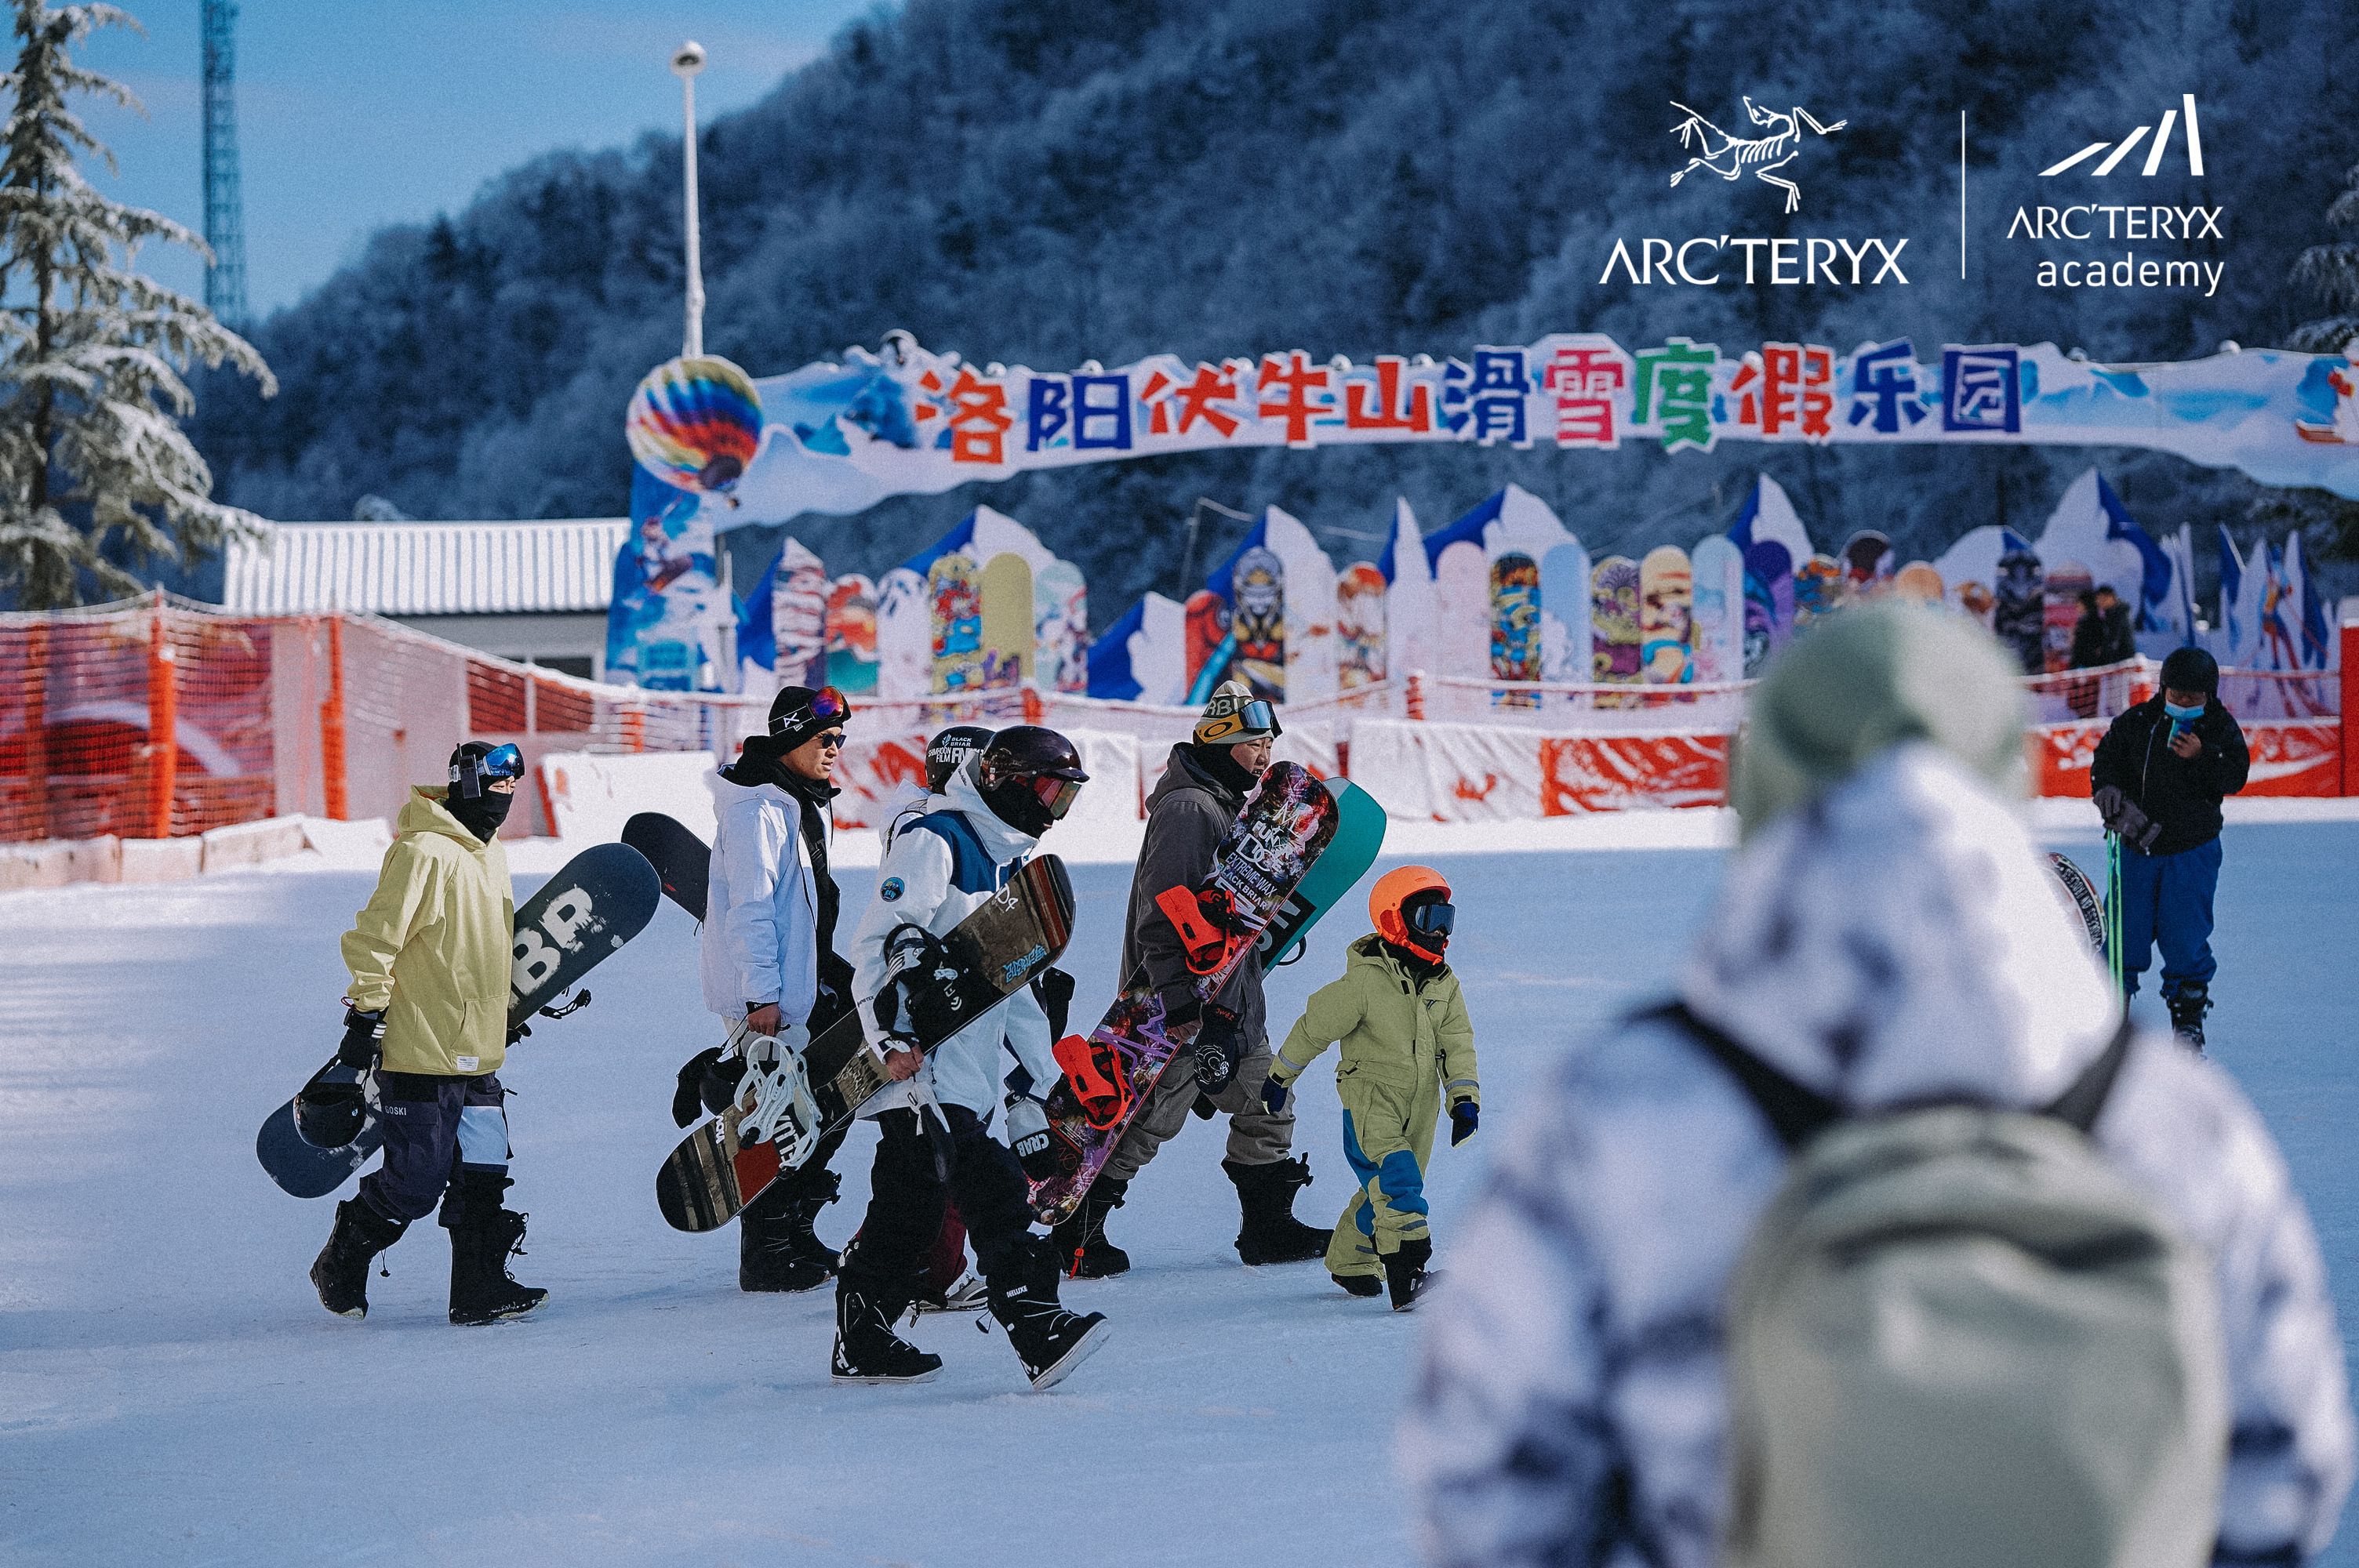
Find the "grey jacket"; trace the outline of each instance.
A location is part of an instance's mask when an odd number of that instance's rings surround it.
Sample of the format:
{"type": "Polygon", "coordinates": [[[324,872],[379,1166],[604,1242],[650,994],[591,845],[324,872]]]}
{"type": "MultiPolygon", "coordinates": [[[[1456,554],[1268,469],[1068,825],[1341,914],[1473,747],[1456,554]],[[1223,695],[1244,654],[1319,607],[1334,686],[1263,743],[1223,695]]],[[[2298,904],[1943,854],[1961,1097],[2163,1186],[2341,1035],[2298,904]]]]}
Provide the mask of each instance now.
{"type": "MultiPolygon", "coordinates": [[[[1576,1044],[1506,1133],[1485,1193],[1457,1236],[1426,1323],[1421,1370],[1400,1441],[1429,1563],[1710,1568],[1724,1505],[1723,1298],[1732,1269],[1787,1168],[1783,1152],[1750,1100],[1689,1038],[1658,1022],[1637,1022],[1576,1044]]],[[[1680,993],[1691,1010],[1794,1078],[1857,1109],[1954,1094],[2025,1106],[2052,1100],[2106,1044],[2119,1014],[2110,984],[2069,925],[2014,810],[1946,754],[1921,743],[1898,747],[1844,786],[1769,825],[1735,861],[1683,973],[1680,993]]],[[[2324,1547],[2354,1476],[2354,1436],[2343,1361],[2315,1235],[2271,1136],[2232,1079],[2164,1035],[2139,1036],[2093,1131],[2101,1152],[2214,1258],[2234,1422],[2218,1547],[2222,1562],[2298,1562],[2324,1547]]]]}
{"type": "MultiPolygon", "coordinates": [[[[1157,895],[1175,886],[1194,886],[1212,870],[1220,842],[1243,806],[1243,797],[1199,767],[1184,743],[1174,745],[1164,777],[1147,799],[1147,824],[1130,893],[1121,956],[1123,983],[1126,988],[1142,970],[1169,1009],[1192,995],[1192,979],[1177,931],[1154,902],[1157,895]]],[[[1267,1041],[1262,973],[1258,953],[1248,953],[1224,985],[1214,1002],[1237,1013],[1247,1052],[1257,1049],[1267,1041]]]]}

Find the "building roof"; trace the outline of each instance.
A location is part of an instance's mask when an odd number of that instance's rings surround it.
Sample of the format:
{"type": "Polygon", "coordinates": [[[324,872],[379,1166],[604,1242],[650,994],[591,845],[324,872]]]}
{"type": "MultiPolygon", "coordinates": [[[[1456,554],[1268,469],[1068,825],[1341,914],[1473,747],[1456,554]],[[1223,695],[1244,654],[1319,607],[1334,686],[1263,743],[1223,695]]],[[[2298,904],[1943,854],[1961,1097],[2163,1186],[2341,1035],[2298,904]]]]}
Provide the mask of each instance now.
{"type": "Polygon", "coordinates": [[[533,521],[267,524],[263,544],[232,543],[225,555],[224,606],[234,612],[263,614],[348,611],[393,616],[605,611],[610,602],[614,562],[629,534],[628,518],[533,521]]]}

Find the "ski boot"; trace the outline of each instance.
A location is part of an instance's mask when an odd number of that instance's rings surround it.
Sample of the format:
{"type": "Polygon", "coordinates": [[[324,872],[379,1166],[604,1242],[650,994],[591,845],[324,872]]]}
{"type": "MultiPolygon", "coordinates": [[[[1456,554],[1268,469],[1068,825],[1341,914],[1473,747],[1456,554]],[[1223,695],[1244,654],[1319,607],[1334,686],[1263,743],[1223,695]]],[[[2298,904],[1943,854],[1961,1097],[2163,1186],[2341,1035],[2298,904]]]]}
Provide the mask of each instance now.
{"type": "Polygon", "coordinates": [[[1123,1206],[1129,1182],[1100,1176],[1093,1183],[1073,1212],[1052,1229],[1049,1239],[1061,1271],[1073,1279],[1108,1278],[1127,1271],[1131,1263],[1126,1252],[1105,1238],[1104,1226],[1111,1211],[1123,1206]]]}
{"type": "Polygon", "coordinates": [[[800,1292],[822,1286],[836,1271],[838,1256],[817,1238],[813,1227],[819,1211],[837,1198],[842,1178],[834,1172],[786,1173],[740,1213],[740,1290],[748,1292],[800,1292]]]}
{"type": "Polygon", "coordinates": [[[1252,1266],[1320,1260],[1326,1255],[1332,1232],[1305,1226],[1291,1215],[1290,1206],[1295,1192],[1312,1182],[1306,1159],[1296,1159],[1249,1165],[1223,1160],[1223,1168],[1238,1189],[1243,1218],[1234,1244],[1244,1263],[1252,1266]]]}
{"type": "Polygon", "coordinates": [[[406,1233],[407,1224],[384,1218],[361,1197],[339,1202],[332,1234],[309,1271],[323,1306],[332,1314],[363,1320],[367,1313],[365,1289],[370,1263],[379,1252],[390,1248],[406,1233]]]}
{"type": "Polygon", "coordinates": [[[1331,1272],[1331,1278],[1334,1283],[1353,1297],[1365,1298],[1374,1297],[1384,1293],[1386,1286],[1384,1276],[1364,1274],[1343,1275],[1331,1272]]]}
{"type": "Polygon", "coordinates": [[[522,1255],[527,1216],[503,1208],[500,1199],[511,1183],[506,1176],[471,1171],[462,1174],[467,1189],[451,1228],[452,1264],[449,1320],[455,1325],[483,1325],[531,1312],[547,1302],[548,1290],[520,1285],[508,1272],[506,1260],[510,1255],[522,1255]]]}
{"type": "Polygon", "coordinates": [[[963,1271],[952,1283],[940,1292],[924,1292],[917,1297],[911,1310],[912,1319],[919,1314],[976,1312],[985,1309],[988,1298],[987,1285],[971,1271],[963,1271]]]}
{"type": "Polygon", "coordinates": [[[989,1309],[1006,1330],[1035,1391],[1044,1390],[1060,1381],[1101,1346],[1106,1322],[1103,1313],[1079,1316],[1062,1308],[1058,1300],[1058,1258],[1054,1249],[1040,1238],[1028,1238],[1011,1251],[1007,1267],[988,1283],[989,1309]]]}
{"type": "Polygon", "coordinates": [[[938,1376],[943,1364],[940,1356],[921,1350],[898,1337],[893,1325],[908,1306],[908,1297],[887,1298],[868,1286],[839,1276],[837,1292],[837,1331],[831,1361],[832,1380],[841,1383],[893,1384],[925,1382],[938,1376]]]}
{"type": "Polygon", "coordinates": [[[2204,1019],[2211,1007],[2207,981],[2185,982],[2167,1000],[2174,1033],[2200,1055],[2205,1047],[2204,1019]]]}
{"type": "Polygon", "coordinates": [[[1412,1310],[1416,1302],[1439,1281],[1440,1274],[1427,1271],[1431,1256],[1430,1238],[1421,1238],[1404,1242],[1397,1252],[1384,1256],[1386,1286],[1389,1289],[1392,1310],[1398,1312],[1412,1310]]]}

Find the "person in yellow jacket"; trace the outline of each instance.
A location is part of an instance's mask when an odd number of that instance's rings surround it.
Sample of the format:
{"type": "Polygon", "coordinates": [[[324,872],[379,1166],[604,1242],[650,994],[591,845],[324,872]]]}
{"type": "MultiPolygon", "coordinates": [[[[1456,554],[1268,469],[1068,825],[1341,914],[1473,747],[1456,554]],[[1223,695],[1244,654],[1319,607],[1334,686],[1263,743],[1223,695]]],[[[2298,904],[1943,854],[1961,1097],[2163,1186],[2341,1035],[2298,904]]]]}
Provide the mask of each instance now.
{"type": "Polygon", "coordinates": [[[449,787],[416,786],[402,811],[374,894],[341,944],[351,981],[340,1061],[373,1076],[385,1133],[383,1165],[338,1207],[333,1233],[310,1272],[324,1307],[342,1316],[365,1317],[369,1262],[438,1204],[453,1245],[450,1317],[453,1324],[486,1324],[540,1306],[549,1292],[518,1285],[507,1273],[506,1258],[520,1248],[526,1217],[503,1208],[509,1150],[498,1070],[507,1044],[515,899],[503,848],[496,838],[523,770],[517,747],[472,741],[451,754],[449,787]]]}
{"type": "Polygon", "coordinates": [[[1344,977],[1313,993],[1274,1059],[1262,1096],[1274,1115],[1282,1110],[1293,1085],[1330,1044],[1342,1043],[1335,1084],[1343,1107],[1344,1152],[1360,1184],[1337,1222],[1326,1257],[1336,1283],[1354,1295],[1373,1296],[1388,1288],[1394,1310],[1408,1310],[1428,1281],[1431,1248],[1423,1182],[1442,1104],[1448,1102],[1453,1146],[1475,1133],[1481,1100],[1473,1031],[1458,980],[1444,957],[1455,918],[1448,881],[1430,868],[1412,866],[1393,871],[1377,881],[1368,905],[1376,931],[1350,944],[1344,977]]]}

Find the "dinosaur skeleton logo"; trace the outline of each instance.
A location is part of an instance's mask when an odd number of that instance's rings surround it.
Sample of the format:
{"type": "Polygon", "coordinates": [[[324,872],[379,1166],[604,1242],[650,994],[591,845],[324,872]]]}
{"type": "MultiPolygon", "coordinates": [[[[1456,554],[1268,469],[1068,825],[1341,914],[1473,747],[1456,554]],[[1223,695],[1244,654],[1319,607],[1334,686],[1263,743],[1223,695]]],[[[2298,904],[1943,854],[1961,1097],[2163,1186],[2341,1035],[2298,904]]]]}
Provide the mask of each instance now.
{"type": "Polygon", "coordinates": [[[1670,105],[1687,116],[1669,133],[1680,136],[1683,147],[1702,150],[1669,179],[1674,187],[1688,174],[1701,167],[1733,183],[1749,170],[1763,181],[1787,191],[1785,211],[1797,211],[1801,199],[1799,185],[1772,172],[1790,163],[1801,152],[1801,125],[1823,137],[1845,127],[1847,120],[1823,125],[1799,104],[1787,114],[1763,109],[1746,96],[1741,101],[1753,124],[1767,129],[1768,135],[1748,138],[1730,135],[1697,112],[1674,100],[1670,105]]]}

